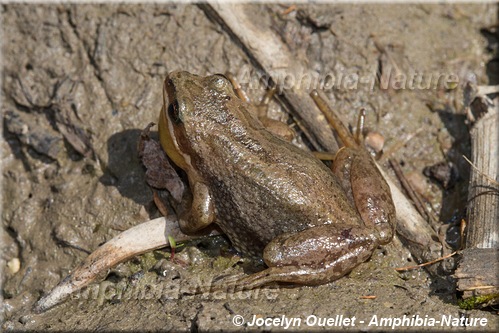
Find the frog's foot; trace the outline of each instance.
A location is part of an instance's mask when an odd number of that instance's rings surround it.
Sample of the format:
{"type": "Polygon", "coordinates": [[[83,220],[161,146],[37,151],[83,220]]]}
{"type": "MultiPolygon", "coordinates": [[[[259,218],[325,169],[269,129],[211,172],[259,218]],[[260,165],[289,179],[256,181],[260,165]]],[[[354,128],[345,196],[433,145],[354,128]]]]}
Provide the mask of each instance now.
{"type": "Polygon", "coordinates": [[[345,146],[353,148],[359,148],[359,144],[357,142],[346,127],[341,120],[333,111],[325,99],[321,96],[317,90],[313,90],[310,95],[318,107],[324,115],[330,124],[334,129],[345,146]]]}
{"type": "Polygon", "coordinates": [[[226,73],[225,75],[232,84],[234,90],[239,98],[249,104],[255,105],[251,110],[255,110],[257,113],[252,115],[258,118],[258,119],[267,130],[286,141],[290,142],[295,138],[295,134],[291,128],[285,123],[268,117],[267,114],[269,104],[277,91],[277,87],[275,85],[268,88],[265,94],[262,98],[259,104],[253,103],[236,78],[232,73],[226,73]]]}
{"type": "Polygon", "coordinates": [[[67,297],[73,293],[88,285],[104,272],[121,262],[140,254],[169,245],[168,236],[171,236],[178,241],[190,239],[192,237],[182,234],[178,228],[178,221],[171,220],[161,217],[143,223],[125,231],[101,246],[91,254],[68,276],[57,285],[51,292],[40,299],[34,306],[34,312],[39,313],[43,312],[60,303],[67,297]]]}
{"type": "Polygon", "coordinates": [[[272,267],[245,277],[236,279],[225,279],[220,283],[216,283],[210,290],[211,292],[219,290],[230,292],[235,292],[245,290],[251,290],[277,282],[284,283],[294,283],[304,285],[320,285],[338,279],[350,271],[338,271],[332,267],[291,266],[283,266],[281,267],[272,267]]]}
{"type": "Polygon", "coordinates": [[[274,282],[293,283],[308,285],[317,285],[327,283],[338,279],[369,258],[378,244],[378,241],[372,230],[363,226],[343,226],[332,224],[328,224],[306,229],[297,233],[290,233],[279,236],[266,246],[264,253],[264,258],[269,268],[257,273],[235,280],[224,280],[217,284],[211,289],[234,291],[254,289],[274,282]]]}

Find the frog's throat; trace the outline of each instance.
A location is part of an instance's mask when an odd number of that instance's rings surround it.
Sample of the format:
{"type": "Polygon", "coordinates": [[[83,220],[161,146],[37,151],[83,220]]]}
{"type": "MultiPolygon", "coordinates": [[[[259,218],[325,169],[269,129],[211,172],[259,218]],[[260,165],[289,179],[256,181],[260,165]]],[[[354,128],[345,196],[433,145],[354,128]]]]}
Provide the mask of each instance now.
{"type": "Polygon", "coordinates": [[[174,164],[186,171],[190,168],[191,162],[190,156],[182,153],[178,145],[178,143],[174,135],[174,131],[173,126],[166,113],[166,108],[167,107],[163,106],[160,112],[159,122],[159,126],[158,130],[159,134],[160,144],[174,164]]]}

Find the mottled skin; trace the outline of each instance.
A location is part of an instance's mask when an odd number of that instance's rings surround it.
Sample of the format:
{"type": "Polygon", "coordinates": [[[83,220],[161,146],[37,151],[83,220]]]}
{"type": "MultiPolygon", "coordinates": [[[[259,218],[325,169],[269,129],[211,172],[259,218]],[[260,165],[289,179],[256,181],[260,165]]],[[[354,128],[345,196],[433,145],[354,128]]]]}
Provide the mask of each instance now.
{"type": "Polygon", "coordinates": [[[237,97],[229,81],[221,75],[201,77],[184,72],[173,72],[165,80],[164,105],[161,111],[159,129],[161,144],[173,162],[187,173],[192,196],[189,209],[184,209],[180,217],[180,228],[187,233],[192,233],[212,223],[218,224],[238,250],[256,257],[262,257],[269,268],[239,280],[237,284],[250,288],[274,281],[308,284],[322,284],[339,278],[370,257],[377,245],[391,242],[395,222],[394,209],[389,189],[369,155],[357,146],[341,149],[337,154],[332,171],[310,153],[300,149],[267,131],[260,122],[252,116],[251,106],[237,97]]]}

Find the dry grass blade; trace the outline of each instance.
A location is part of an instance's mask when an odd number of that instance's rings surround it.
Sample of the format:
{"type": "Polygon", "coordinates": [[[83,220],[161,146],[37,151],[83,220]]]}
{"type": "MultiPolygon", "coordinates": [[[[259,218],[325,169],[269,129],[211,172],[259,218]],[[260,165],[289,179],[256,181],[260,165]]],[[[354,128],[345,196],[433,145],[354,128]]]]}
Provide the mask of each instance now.
{"type": "Polygon", "coordinates": [[[437,263],[441,261],[449,258],[453,256],[458,253],[458,251],[454,251],[454,252],[431,261],[426,262],[418,265],[407,266],[403,267],[395,268],[396,271],[405,271],[419,268],[431,265],[437,263]]]}

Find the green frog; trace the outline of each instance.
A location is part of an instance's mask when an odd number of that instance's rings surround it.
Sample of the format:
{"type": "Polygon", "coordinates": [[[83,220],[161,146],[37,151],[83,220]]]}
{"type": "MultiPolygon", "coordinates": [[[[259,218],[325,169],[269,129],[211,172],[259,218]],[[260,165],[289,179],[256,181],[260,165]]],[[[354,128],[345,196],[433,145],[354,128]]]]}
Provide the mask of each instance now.
{"type": "Polygon", "coordinates": [[[335,128],[344,145],[336,154],[331,169],[311,153],[299,148],[267,130],[254,115],[253,106],[238,97],[230,81],[222,75],[202,77],[178,70],[169,74],[164,83],[164,104],[160,113],[159,132],[161,145],[171,160],[187,174],[191,194],[187,205],[179,215],[180,228],[185,233],[192,234],[215,222],[228,237],[236,249],[251,256],[263,259],[268,268],[239,280],[238,284],[249,289],[272,282],[287,282],[310,285],[322,284],[338,279],[369,258],[377,246],[389,243],[392,239],[395,227],[395,211],[389,187],[369,154],[334,115],[322,103],[316,91],[311,95],[335,128]]]}

